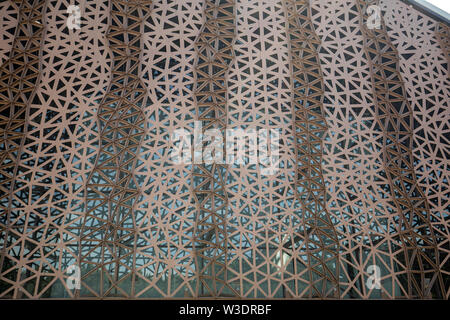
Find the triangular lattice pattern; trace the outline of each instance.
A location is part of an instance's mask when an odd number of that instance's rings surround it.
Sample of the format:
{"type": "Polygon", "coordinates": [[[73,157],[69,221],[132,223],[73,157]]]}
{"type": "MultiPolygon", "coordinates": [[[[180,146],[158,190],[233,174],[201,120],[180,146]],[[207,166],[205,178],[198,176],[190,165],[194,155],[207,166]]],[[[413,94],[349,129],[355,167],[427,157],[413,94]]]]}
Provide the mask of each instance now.
{"type": "Polygon", "coordinates": [[[0,298],[169,298],[178,297],[287,298],[450,298],[449,170],[450,26],[398,0],[134,0],[7,0],[0,4],[0,298]],[[280,132],[278,170],[272,175],[263,174],[262,166],[251,163],[173,163],[170,152],[177,147],[171,136],[177,128],[193,132],[200,120],[202,133],[215,128],[224,136],[227,129],[276,129],[280,132]],[[69,5],[80,6],[81,29],[68,29],[69,5]],[[381,8],[381,26],[369,29],[370,5],[381,8]],[[372,264],[381,269],[381,289],[368,286],[372,264]],[[67,283],[75,265],[80,267],[81,288],[72,290],[67,283]]]}

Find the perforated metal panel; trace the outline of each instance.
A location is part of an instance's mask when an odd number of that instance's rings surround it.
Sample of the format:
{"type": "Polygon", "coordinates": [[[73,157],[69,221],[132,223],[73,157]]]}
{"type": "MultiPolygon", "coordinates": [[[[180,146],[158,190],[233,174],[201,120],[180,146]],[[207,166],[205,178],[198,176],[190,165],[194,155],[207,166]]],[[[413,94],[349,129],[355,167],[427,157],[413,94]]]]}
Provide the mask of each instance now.
{"type": "Polygon", "coordinates": [[[399,0],[150,0],[1,1],[0,7],[0,298],[163,298],[186,297],[375,299],[380,298],[450,298],[450,188],[449,25],[399,0]],[[258,164],[213,162],[174,163],[170,153],[177,147],[172,134],[177,130],[203,134],[213,128],[225,138],[227,130],[279,130],[278,170],[268,175],[258,164]],[[68,27],[69,5],[80,7],[81,28],[68,27]],[[379,25],[371,25],[377,7],[380,11],[379,25]]]}

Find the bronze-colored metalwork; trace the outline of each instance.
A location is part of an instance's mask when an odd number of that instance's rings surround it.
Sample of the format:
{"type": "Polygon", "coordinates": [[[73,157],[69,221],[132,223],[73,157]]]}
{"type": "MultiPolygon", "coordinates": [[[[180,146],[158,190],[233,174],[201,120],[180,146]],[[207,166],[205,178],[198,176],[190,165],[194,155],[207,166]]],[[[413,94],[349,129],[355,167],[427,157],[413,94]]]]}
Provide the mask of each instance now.
{"type": "MultiPolygon", "coordinates": [[[[388,33],[393,45],[397,49],[399,60],[398,66],[413,113],[414,122],[413,131],[413,146],[412,150],[414,167],[418,186],[422,189],[429,206],[429,218],[433,234],[437,245],[439,266],[443,279],[445,289],[450,269],[448,259],[450,253],[446,228],[446,218],[450,205],[448,196],[450,172],[449,173],[450,164],[447,156],[450,151],[448,147],[450,141],[447,133],[449,129],[446,124],[450,121],[450,115],[445,107],[448,103],[448,86],[450,82],[446,75],[449,71],[444,47],[435,41],[440,37],[434,33],[442,23],[438,23],[427,17],[423,17],[410,12],[403,5],[395,9],[387,1],[384,5],[385,19],[390,25],[388,33]],[[404,34],[400,31],[409,25],[421,31],[404,34]],[[411,50],[411,43],[415,43],[418,48],[417,50],[411,50]],[[404,22],[408,19],[414,19],[414,24],[404,22]]],[[[439,296],[436,286],[433,294],[439,296]]],[[[429,297],[432,293],[428,291],[425,295],[429,297]]],[[[447,294],[442,296],[448,298],[448,288],[447,294]]]]}
{"type": "Polygon", "coordinates": [[[320,40],[315,33],[312,23],[309,2],[305,0],[288,0],[283,2],[286,9],[292,76],[291,84],[292,90],[293,119],[295,127],[295,150],[297,162],[295,185],[296,197],[301,205],[301,213],[304,233],[299,235],[307,244],[306,257],[308,264],[307,268],[318,275],[310,275],[311,290],[310,297],[328,297],[339,296],[339,284],[338,241],[334,227],[326,208],[326,192],[322,169],[322,161],[323,137],[328,128],[323,113],[323,78],[317,53],[320,46],[320,40]]]}
{"type": "MultiPolygon", "coordinates": [[[[40,72],[41,43],[44,36],[46,1],[17,1],[12,2],[18,12],[17,25],[11,52],[8,59],[0,68],[0,174],[2,178],[0,200],[0,207],[3,212],[1,217],[3,238],[7,239],[21,236],[21,231],[12,228],[15,219],[10,216],[16,214],[13,209],[16,205],[16,201],[22,201],[23,197],[30,197],[29,193],[20,191],[21,185],[17,178],[23,173],[20,167],[21,159],[28,159],[24,148],[27,143],[26,138],[29,127],[28,120],[34,116],[36,109],[31,109],[31,104],[35,98],[36,86],[39,82],[40,72]]],[[[4,241],[0,261],[0,265],[7,269],[11,266],[5,260],[8,250],[15,250],[4,241]]],[[[16,281],[21,282],[22,273],[10,274],[8,286],[16,281]]],[[[9,294],[13,297],[20,297],[21,293],[16,288],[9,294]]],[[[38,235],[31,231],[33,239],[38,235]]]]}
{"type": "MultiPolygon", "coordinates": [[[[197,295],[214,297],[221,296],[236,296],[240,295],[227,283],[227,257],[228,253],[227,234],[228,198],[226,188],[227,174],[228,176],[227,164],[219,163],[209,164],[205,163],[197,164],[194,158],[193,173],[193,188],[198,211],[194,233],[196,262],[200,291],[197,295]]],[[[198,56],[198,60],[196,68],[197,86],[195,90],[197,120],[202,122],[202,135],[206,130],[217,129],[225,138],[227,125],[227,72],[233,57],[233,51],[232,47],[235,33],[234,20],[234,0],[205,0],[205,23],[196,43],[198,56]]]]}
{"type": "Polygon", "coordinates": [[[146,131],[145,126],[146,121],[144,111],[146,91],[140,79],[141,31],[142,21],[146,20],[150,12],[151,1],[133,1],[113,0],[111,4],[111,19],[110,28],[107,35],[113,56],[112,78],[106,94],[100,104],[98,112],[98,128],[100,135],[100,146],[93,170],[89,176],[86,188],[86,211],[80,237],[80,262],[86,269],[82,276],[87,289],[92,295],[102,297],[118,296],[129,297],[134,295],[122,290],[124,282],[134,283],[135,273],[134,263],[130,264],[136,252],[138,237],[134,212],[136,199],[140,193],[135,171],[136,161],[146,131]],[[94,289],[87,284],[93,283],[94,289]]]}
{"type": "Polygon", "coordinates": [[[374,99],[377,109],[376,123],[383,135],[383,166],[389,182],[389,190],[393,197],[394,204],[397,209],[399,229],[399,240],[403,248],[404,255],[399,257],[400,261],[407,266],[408,296],[416,296],[423,298],[433,289],[445,295],[444,285],[440,269],[440,262],[436,239],[431,226],[429,205],[417,181],[414,169],[412,150],[413,146],[412,131],[413,121],[412,110],[406,95],[405,88],[399,70],[398,54],[387,33],[385,23],[381,20],[381,28],[371,28],[367,27],[368,15],[368,7],[372,5],[379,6],[379,0],[358,0],[357,4],[361,14],[360,25],[365,40],[364,49],[370,66],[374,99]],[[425,283],[424,277],[431,275],[429,283],[425,283]]]}
{"type": "MultiPolygon", "coordinates": [[[[443,23],[440,23],[436,24],[436,37],[438,40],[440,44],[440,46],[445,55],[449,61],[450,62],[450,27],[446,25],[443,23]]],[[[450,68],[450,63],[449,63],[448,67],[450,68]]]]}
{"type": "Polygon", "coordinates": [[[395,299],[450,298],[450,235],[448,225],[450,210],[449,26],[399,0],[149,0],[11,1],[0,2],[0,142],[0,298],[173,298],[177,297],[395,299]],[[175,144],[171,139],[174,129],[194,130],[194,121],[202,122],[202,132],[217,128],[224,138],[226,129],[277,129],[280,133],[279,171],[265,176],[258,164],[174,163],[169,156],[175,144]],[[67,28],[68,5],[80,6],[81,29],[67,28]],[[381,8],[381,27],[369,29],[370,5],[381,8]],[[370,286],[374,265],[380,268],[380,288],[370,286]],[[80,271],[80,289],[70,287],[76,268],[80,271]]]}

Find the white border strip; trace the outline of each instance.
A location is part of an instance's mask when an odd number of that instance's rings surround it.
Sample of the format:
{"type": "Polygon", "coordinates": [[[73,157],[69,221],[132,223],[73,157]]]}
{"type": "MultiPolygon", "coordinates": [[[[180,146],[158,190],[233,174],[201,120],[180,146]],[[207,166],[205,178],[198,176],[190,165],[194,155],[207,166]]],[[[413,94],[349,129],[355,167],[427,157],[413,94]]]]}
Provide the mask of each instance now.
{"type": "Polygon", "coordinates": [[[443,10],[428,2],[424,0],[410,0],[411,3],[415,3],[420,6],[429,11],[441,17],[449,22],[450,22],[450,14],[443,10]]]}

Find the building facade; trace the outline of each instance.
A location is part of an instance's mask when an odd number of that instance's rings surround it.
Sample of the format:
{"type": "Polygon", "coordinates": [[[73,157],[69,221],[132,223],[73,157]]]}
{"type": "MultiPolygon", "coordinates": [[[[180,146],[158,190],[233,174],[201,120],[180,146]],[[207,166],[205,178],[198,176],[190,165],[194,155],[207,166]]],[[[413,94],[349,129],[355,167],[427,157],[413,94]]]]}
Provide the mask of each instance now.
{"type": "Polygon", "coordinates": [[[450,37],[449,21],[414,2],[392,0],[35,0],[13,0],[0,2],[1,45],[0,49],[0,298],[217,298],[448,299],[450,295],[450,81],[449,77],[450,37]],[[221,146],[228,146],[231,139],[227,132],[246,135],[221,153],[222,160],[242,145],[245,156],[239,161],[220,161],[217,149],[211,150],[212,134],[220,138],[221,146]],[[174,161],[173,154],[185,144],[192,155],[185,161],[174,161]],[[175,132],[187,132],[193,135],[177,140],[175,132]],[[252,149],[255,140],[266,148],[252,149]]]}

